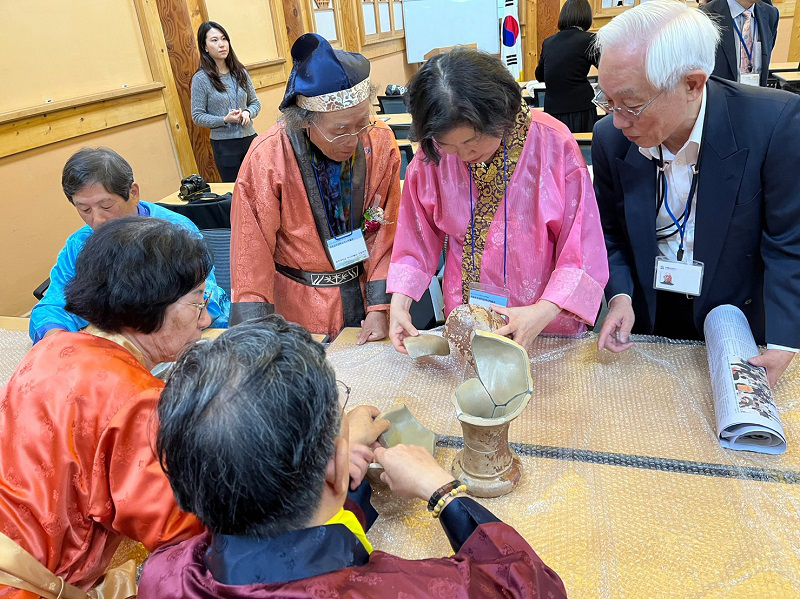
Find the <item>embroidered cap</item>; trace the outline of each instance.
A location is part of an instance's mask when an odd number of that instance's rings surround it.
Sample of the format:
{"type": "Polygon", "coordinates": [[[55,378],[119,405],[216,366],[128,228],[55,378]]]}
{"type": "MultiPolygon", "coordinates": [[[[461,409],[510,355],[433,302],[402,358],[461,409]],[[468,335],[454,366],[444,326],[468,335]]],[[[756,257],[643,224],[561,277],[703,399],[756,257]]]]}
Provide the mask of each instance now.
{"type": "Polygon", "coordinates": [[[316,112],[333,112],[353,107],[369,98],[370,92],[369,72],[371,63],[361,54],[334,50],[326,39],[316,33],[307,33],[297,39],[292,48],[293,68],[288,80],[284,98],[280,106],[281,111],[295,103],[300,108],[316,112]]]}

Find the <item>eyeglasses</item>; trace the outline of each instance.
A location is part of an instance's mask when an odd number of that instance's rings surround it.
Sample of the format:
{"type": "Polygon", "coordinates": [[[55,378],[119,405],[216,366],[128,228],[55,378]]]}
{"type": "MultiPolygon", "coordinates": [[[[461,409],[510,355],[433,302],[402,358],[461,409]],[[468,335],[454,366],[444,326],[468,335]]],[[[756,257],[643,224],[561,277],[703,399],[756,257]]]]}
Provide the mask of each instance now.
{"type": "Polygon", "coordinates": [[[204,298],[202,303],[196,302],[184,302],[188,305],[194,306],[199,309],[198,318],[198,322],[202,316],[203,312],[207,307],[210,301],[211,297],[210,293],[204,291],[204,298]]]}
{"type": "Polygon", "coordinates": [[[338,145],[344,145],[352,137],[359,139],[376,125],[376,121],[372,121],[355,133],[342,134],[329,139],[316,123],[313,124],[325,140],[330,143],[338,145]]]}
{"type": "Polygon", "coordinates": [[[341,381],[337,379],[336,382],[338,394],[338,399],[340,407],[340,413],[344,414],[345,409],[350,398],[351,388],[341,381]]]}
{"type": "Polygon", "coordinates": [[[630,120],[637,120],[643,111],[655,101],[663,92],[663,90],[653,98],[637,109],[633,110],[623,107],[611,107],[608,102],[604,92],[600,89],[595,96],[592,101],[593,104],[601,108],[608,114],[613,114],[617,113],[630,120]]]}

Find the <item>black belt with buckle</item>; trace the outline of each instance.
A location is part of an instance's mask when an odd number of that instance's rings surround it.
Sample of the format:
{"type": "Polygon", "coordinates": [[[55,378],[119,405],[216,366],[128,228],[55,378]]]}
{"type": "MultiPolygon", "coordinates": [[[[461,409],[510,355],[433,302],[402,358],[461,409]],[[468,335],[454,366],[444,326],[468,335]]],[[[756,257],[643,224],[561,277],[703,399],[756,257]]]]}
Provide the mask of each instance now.
{"type": "Polygon", "coordinates": [[[362,263],[358,263],[348,267],[331,272],[312,272],[304,271],[276,263],[275,264],[276,271],[290,279],[301,284],[312,287],[340,287],[355,280],[358,280],[363,271],[362,263]]]}

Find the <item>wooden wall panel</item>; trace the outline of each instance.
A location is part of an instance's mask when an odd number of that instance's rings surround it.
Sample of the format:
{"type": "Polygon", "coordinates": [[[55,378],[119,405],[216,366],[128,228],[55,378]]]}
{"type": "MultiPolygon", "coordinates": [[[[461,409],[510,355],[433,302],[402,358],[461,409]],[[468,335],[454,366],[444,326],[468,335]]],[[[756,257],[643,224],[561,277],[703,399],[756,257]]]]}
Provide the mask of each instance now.
{"type": "Polygon", "coordinates": [[[207,181],[221,181],[214,163],[208,130],[194,124],[191,117],[191,80],[199,63],[199,56],[196,39],[196,31],[186,4],[181,0],[157,0],[159,14],[169,55],[169,59],[182,110],[199,173],[207,181]]]}
{"type": "Polygon", "coordinates": [[[308,23],[308,16],[305,7],[305,3],[301,0],[282,0],[286,31],[288,42],[290,48],[299,37],[310,30],[308,23]]]}
{"type": "Polygon", "coordinates": [[[557,26],[561,5],[559,0],[537,0],[536,5],[537,15],[536,22],[538,47],[540,50],[542,41],[558,32],[557,26]]]}

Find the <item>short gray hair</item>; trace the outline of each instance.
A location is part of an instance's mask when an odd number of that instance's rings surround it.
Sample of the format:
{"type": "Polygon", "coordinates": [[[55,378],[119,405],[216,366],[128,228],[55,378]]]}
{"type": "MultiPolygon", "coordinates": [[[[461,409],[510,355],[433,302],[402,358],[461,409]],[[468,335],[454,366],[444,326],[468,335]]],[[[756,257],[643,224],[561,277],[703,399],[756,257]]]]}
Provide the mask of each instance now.
{"type": "Polygon", "coordinates": [[[62,188],[69,201],[73,204],[73,196],[87,186],[99,183],[110,193],[119,196],[128,201],[134,180],[133,171],[129,163],[117,153],[108,148],[84,148],[71,156],[65,165],[62,174],[62,188]]]}
{"type": "Polygon", "coordinates": [[[197,344],[179,359],[161,395],[158,410],[157,452],[181,509],[192,513],[214,533],[272,538],[308,525],[320,503],[326,472],[340,428],[338,393],[333,369],[326,361],[324,348],[301,326],[286,322],[281,316],[271,315],[259,320],[250,320],[229,329],[214,341],[197,344]]]}
{"type": "Polygon", "coordinates": [[[646,78],[656,89],[663,90],[672,88],[687,74],[694,70],[700,70],[710,76],[714,68],[716,48],[720,38],[720,27],[699,9],[687,7],[685,3],[675,0],[650,0],[623,12],[598,31],[595,44],[601,54],[608,49],[643,44],[645,49],[646,78]]]}
{"type": "Polygon", "coordinates": [[[299,131],[306,128],[312,124],[317,120],[319,113],[301,108],[296,105],[292,105],[283,109],[281,119],[287,129],[293,131],[299,131]]]}

